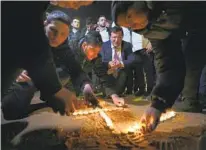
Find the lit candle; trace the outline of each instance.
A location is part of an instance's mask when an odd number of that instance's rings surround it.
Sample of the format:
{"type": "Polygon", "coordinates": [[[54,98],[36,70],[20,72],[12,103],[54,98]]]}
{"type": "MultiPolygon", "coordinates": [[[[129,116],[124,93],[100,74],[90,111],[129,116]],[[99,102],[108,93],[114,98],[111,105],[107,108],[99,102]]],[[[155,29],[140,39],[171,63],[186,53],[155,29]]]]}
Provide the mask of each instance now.
{"type": "Polygon", "coordinates": [[[84,111],[83,114],[88,114],[88,112],[86,111],[84,111]]]}
{"type": "Polygon", "coordinates": [[[81,111],[79,111],[78,114],[81,115],[84,113],[81,111]]]}
{"type": "Polygon", "coordinates": [[[74,112],[73,115],[78,115],[78,112],[74,112]]]}
{"type": "Polygon", "coordinates": [[[93,111],[91,110],[89,110],[88,113],[93,113],[93,111]]]}
{"type": "Polygon", "coordinates": [[[170,112],[167,112],[161,115],[160,120],[160,122],[164,121],[171,118],[175,116],[177,114],[173,111],[168,111],[170,112]]]}
{"type": "Polygon", "coordinates": [[[103,111],[108,111],[108,109],[106,108],[104,108],[103,111]]]}
{"type": "Polygon", "coordinates": [[[100,115],[105,121],[107,126],[111,129],[113,129],[113,125],[112,120],[106,115],[107,114],[102,111],[100,111],[100,115]]]}

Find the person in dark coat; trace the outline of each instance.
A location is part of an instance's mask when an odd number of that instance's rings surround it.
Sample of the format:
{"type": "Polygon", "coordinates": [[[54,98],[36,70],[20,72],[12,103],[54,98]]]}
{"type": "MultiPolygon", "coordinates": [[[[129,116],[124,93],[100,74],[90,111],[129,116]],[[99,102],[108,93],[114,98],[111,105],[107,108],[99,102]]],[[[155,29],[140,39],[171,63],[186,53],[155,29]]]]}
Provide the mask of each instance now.
{"type": "Polygon", "coordinates": [[[195,56],[200,56],[195,54],[196,52],[195,47],[201,48],[201,43],[204,43],[205,39],[206,27],[206,21],[201,19],[206,10],[205,3],[206,2],[157,2],[139,1],[133,2],[114,1],[112,4],[112,17],[116,24],[130,28],[137,32],[141,31],[143,35],[151,41],[154,50],[155,56],[155,63],[157,71],[157,79],[155,87],[153,89],[150,97],[152,102],[150,107],[146,110],[142,117],[141,122],[146,125],[144,129],[149,132],[154,130],[157,126],[161,115],[167,109],[172,107],[176,99],[184,87],[185,67],[184,56],[181,49],[181,39],[187,31],[190,35],[190,41],[188,45],[188,54],[185,58],[195,58],[193,59],[188,59],[190,63],[189,64],[197,62],[204,62],[197,59],[203,59],[203,55],[206,51],[202,51],[202,55],[199,57],[192,57],[195,56]]]}

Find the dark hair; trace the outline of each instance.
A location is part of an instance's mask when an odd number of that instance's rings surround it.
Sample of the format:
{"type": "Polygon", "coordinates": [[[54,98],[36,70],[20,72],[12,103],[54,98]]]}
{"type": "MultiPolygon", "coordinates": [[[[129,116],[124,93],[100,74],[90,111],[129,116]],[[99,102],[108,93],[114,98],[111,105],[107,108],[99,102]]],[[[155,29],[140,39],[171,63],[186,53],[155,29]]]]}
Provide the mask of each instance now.
{"type": "Polygon", "coordinates": [[[99,32],[95,31],[89,31],[87,35],[85,36],[84,41],[85,42],[88,44],[100,45],[101,46],[103,42],[102,43],[102,38],[99,32]]]}
{"type": "Polygon", "coordinates": [[[49,13],[46,20],[49,22],[53,21],[54,20],[58,20],[63,22],[69,26],[70,26],[71,20],[69,16],[65,13],[61,11],[57,10],[54,10],[56,11],[51,11],[53,12],[49,13]]]}
{"type": "Polygon", "coordinates": [[[73,17],[72,21],[75,19],[80,21],[80,17],[75,16],[77,17],[73,17]]]}
{"type": "Polygon", "coordinates": [[[102,17],[107,18],[103,15],[101,15],[98,17],[98,22],[101,16],[102,17]]]}
{"type": "Polygon", "coordinates": [[[138,2],[134,2],[134,4],[128,8],[130,8],[131,7],[135,9],[136,11],[137,9],[137,13],[139,11],[148,12],[149,10],[149,4],[150,4],[152,3],[148,3],[144,1],[136,1],[138,2]]]}
{"type": "Polygon", "coordinates": [[[111,28],[110,27],[109,33],[110,37],[112,32],[114,33],[118,32],[122,32],[122,36],[123,34],[123,29],[119,26],[115,26],[111,28]]]}
{"type": "Polygon", "coordinates": [[[96,23],[92,17],[88,17],[87,19],[86,17],[86,25],[96,24],[94,23],[96,23]]]}

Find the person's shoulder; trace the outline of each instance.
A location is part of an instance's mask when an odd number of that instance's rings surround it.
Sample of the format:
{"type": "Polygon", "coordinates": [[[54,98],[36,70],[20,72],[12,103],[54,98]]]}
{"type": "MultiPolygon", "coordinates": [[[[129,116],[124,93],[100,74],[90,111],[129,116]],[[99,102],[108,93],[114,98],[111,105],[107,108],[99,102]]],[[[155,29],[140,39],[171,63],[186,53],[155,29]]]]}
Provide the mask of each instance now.
{"type": "Polygon", "coordinates": [[[79,31],[84,32],[86,32],[87,28],[85,27],[84,27],[79,31]]]}
{"type": "Polygon", "coordinates": [[[123,40],[122,46],[123,44],[122,50],[126,52],[127,53],[132,53],[132,44],[128,42],[124,41],[123,40]]]}
{"type": "Polygon", "coordinates": [[[131,47],[132,49],[132,44],[130,42],[122,41],[123,45],[128,48],[130,48],[131,47]]]}
{"type": "Polygon", "coordinates": [[[111,45],[111,41],[109,40],[105,42],[103,42],[102,46],[107,46],[111,45]]]}

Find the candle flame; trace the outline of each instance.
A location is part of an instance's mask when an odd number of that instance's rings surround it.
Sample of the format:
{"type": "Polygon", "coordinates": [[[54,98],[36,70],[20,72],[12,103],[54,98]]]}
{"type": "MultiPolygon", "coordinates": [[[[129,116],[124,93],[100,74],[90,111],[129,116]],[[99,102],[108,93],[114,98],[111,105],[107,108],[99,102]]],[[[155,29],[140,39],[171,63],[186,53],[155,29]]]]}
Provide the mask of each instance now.
{"type": "MultiPolygon", "coordinates": [[[[127,131],[131,133],[140,132],[141,134],[141,131],[140,131],[142,127],[146,126],[146,124],[142,124],[137,122],[135,124],[131,126],[126,130],[129,130],[127,131]]],[[[173,111],[169,111],[167,112],[162,114],[160,118],[160,122],[162,122],[171,118],[175,116],[177,114],[173,111]]],[[[149,121],[154,121],[152,119],[153,119],[152,117],[151,120],[149,121]]]]}
{"type": "Polygon", "coordinates": [[[160,122],[167,120],[175,116],[177,114],[173,111],[169,111],[167,112],[162,114],[160,118],[160,122]]]}
{"type": "Polygon", "coordinates": [[[140,130],[141,129],[141,125],[139,123],[135,123],[134,125],[129,127],[128,130],[128,132],[132,132],[132,133],[140,130]]]}
{"type": "MultiPolygon", "coordinates": [[[[76,112],[73,113],[73,115],[85,115],[90,113],[91,114],[95,113],[99,113],[101,117],[105,120],[107,127],[108,127],[113,130],[116,130],[112,121],[109,116],[104,112],[108,111],[112,111],[120,108],[116,108],[110,109],[106,108],[102,109],[96,108],[97,109],[89,110],[80,110],[76,112]]],[[[124,133],[141,133],[139,134],[143,135],[141,131],[142,128],[147,126],[145,125],[147,124],[136,122],[134,123],[125,130],[126,132],[124,133]]],[[[168,112],[162,114],[160,118],[160,122],[162,122],[169,119],[174,117],[176,114],[177,113],[171,110],[170,111],[166,111],[168,112]]],[[[151,118],[150,122],[153,122],[153,118],[151,118]]],[[[121,130],[120,132],[122,132],[121,130]]]]}

